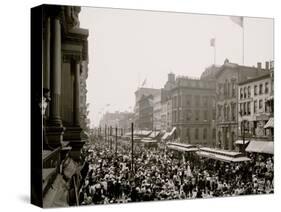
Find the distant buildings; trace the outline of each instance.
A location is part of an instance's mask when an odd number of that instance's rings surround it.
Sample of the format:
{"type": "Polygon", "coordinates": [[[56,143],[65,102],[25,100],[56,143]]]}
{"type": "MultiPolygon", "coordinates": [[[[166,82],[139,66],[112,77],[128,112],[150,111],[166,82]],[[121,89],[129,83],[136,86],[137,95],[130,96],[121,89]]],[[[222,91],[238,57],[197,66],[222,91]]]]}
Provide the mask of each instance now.
{"type": "Polygon", "coordinates": [[[135,123],[138,129],[159,130],[169,132],[175,127],[176,137],[180,142],[190,144],[195,144],[234,151],[239,149],[237,144],[241,144],[242,134],[246,128],[247,132],[247,136],[251,135],[251,138],[259,136],[265,136],[272,141],[273,133],[273,63],[266,62],[264,69],[259,62],[256,67],[244,66],[232,63],[227,58],[222,66],[211,66],[206,68],[199,79],[195,79],[185,76],[176,76],[172,73],[168,73],[168,80],[161,89],[143,88],[138,89],[135,93],[136,97],[135,108],[135,123]],[[246,125],[242,127],[242,122],[246,125]]]}
{"type": "Polygon", "coordinates": [[[101,130],[104,130],[104,126],[109,127],[111,126],[113,128],[118,127],[119,129],[123,129],[122,132],[128,132],[131,126],[131,122],[133,122],[133,120],[134,114],[130,112],[121,112],[117,111],[113,113],[106,112],[108,113],[105,113],[100,121],[100,126],[101,130]]]}
{"type": "MultiPolygon", "coordinates": [[[[144,96],[148,96],[150,95],[154,96],[155,95],[159,95],[160,89],[149,88],[145,88],[141,87],[142,88],[138,88],[138,89],[135,93],[135,98],[134,115],[134,119],[135,129],[141,129],[139,124],[140,124],[140,101],[144,96]]],[[[152,123],[151,129],[153,128],[153,124],[152,123]]],[[[144,110],[142,109],[141,109],[142,112],[144,110]]],[[[145,105],[144,103],[143,105],[145,105]]]]}
{"type": "Polygon", "coordinates": [[[215,142],[214,129],[213,120],[215,120],[215,81],[205,80],[193,79],[186,77],[177,77],[175,84],[173,85],[170,93],[172,100],[172,126],[177,128],[176,134],[179,137],[181,142],[189,144],[198,144],[208,146],[212,146],[215,142]]]}

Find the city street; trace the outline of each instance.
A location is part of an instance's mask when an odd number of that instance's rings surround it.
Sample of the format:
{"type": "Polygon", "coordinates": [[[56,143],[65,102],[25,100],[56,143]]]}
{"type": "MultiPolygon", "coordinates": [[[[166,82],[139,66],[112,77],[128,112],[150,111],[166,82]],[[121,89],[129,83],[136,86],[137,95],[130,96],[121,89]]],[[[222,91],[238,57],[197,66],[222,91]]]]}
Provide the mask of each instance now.
{"type": "Polygon", "coordinates": [[[246,162],[234,163],[228,163],[215,160],[201,158],[195,154],[191,154],[187,157],[183,156],[183,152],[169,151],[160,144],[155,148],[147,148],[140,144],[135,144],[134,149],[134,163],[132,167],[131,142],[118,139],[117,154],[115,148],[111,149],[109,142],[101,138],[94,138],[93,143],[88,145],[84,152],[89,168],[85,181],[80,190],[80,200],[82,205],[95,204],[118,203],[160,200],[203,198],[273,193],[273,157],[256,154],[250,155],[251,160],[246,162]]]}

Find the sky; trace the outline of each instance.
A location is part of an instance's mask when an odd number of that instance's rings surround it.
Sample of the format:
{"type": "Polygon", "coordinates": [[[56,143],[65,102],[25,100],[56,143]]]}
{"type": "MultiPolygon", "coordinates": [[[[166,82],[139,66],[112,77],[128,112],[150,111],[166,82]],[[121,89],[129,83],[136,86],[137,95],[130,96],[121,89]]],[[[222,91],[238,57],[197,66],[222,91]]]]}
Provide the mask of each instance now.
{"type": "Polygon", "coordinates": [[[244,17],[244,24],[243,28],[231,20],[229,16],[193,14],[185,13],[151,11],[137,10],[128,10],[105,8],[83,7],[79,15],[81,28],[89,29],[88,47],[89,55],[89,70],[87,82],[87,100],[90,104],[90,111],[89,116],[92,126],[98,126],[101,117],[105,112],[124,111],[132,111],[135,103],[134,91],[146,80],[144,87],[162,88],[167,80],[168,73],[172,72],[178,75],[183,75],[193,77],[199,77],[205,69],[215,63],[220,66],[226,58],[235,63],[242,64],[243,59],[243,29],[244,31],[244,65],[256,66],[258,62],[272,61],[274,57],[274,24],[273,19],[244,17]],[[212,38],[216,38],[215,45],[216,59],[214,62],[214,48],[209,45],[212,38]]]}

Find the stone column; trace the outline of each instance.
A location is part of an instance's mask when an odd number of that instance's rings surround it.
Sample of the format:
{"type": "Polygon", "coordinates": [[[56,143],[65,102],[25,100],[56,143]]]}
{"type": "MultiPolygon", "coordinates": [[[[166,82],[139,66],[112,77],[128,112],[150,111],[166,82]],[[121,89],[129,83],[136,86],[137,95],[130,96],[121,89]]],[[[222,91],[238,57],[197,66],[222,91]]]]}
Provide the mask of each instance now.
{"type": "Polygon", "coordinates": [[[52,53],[51,64],[51,81],[50,85],[51,91],[50,115],[50,122],[52,125],[61,126],[60,107],[61,84],[61,28],[60,21],[58,18],[54,17],[52,21],[52,36],[51,49],[52,53]]]}
{"type": "MultiPolygon", "coordinates": [[[[43,61],[43,88],[49,89],[50,91],[50,17],[46,17],[45,26],[44,39],[43,54],[44,56],[43,61]]],[[[45,117],[48,117],[49,115],[49,107],[47,107],[45,115],[45,117]]]]}
{"type": "Polygon", "coordinates": [[[73,65],[74,65],[74,108],[74,126],[80,126],[80,63],[79,61],[75,61],[73,65]]]}
{"type": "Polygon", "coordinates": [[[53,147],[60,146],[63,139],[63,133],[64,129],[62,125],[60,114],[60,109],[61,87],[61,64],[62,66],[61,59],[61,25],[59,17],[52,17],[50,25],[51,25],[50,30],[51,28],[50,43],[50,88],[51,100],[49,106],[49,117],[47,131],[48,140],[48,144],[53,147]]]}
{"type": "Polygon", "coordinates": [[[49,89],[50,89],[50,17],[48,17],[46,18],[45,27],[44,44],[44,66],[43,83],[43,87],[49,89]]]}

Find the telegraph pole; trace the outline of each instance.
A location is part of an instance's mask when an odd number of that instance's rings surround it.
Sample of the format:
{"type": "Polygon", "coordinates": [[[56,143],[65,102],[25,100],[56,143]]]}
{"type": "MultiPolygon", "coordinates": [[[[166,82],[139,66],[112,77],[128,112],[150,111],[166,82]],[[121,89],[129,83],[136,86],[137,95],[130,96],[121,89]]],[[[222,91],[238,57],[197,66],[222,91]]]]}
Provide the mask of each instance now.
{"type": "Polygon", "coordinates": [[[134,125],[135,124],[131,123],[131,146],[132,144],[131,149],[131,170],[134,174],[134,141],[133,137],[134,131],[134,125]]]}
{"type": "Polygon", "coordinates": [[[115,135],[116,133],[115,142],[115,155],[117,158],[117,135],[118,129],[116,125],[116,131],[115,135]]]}

